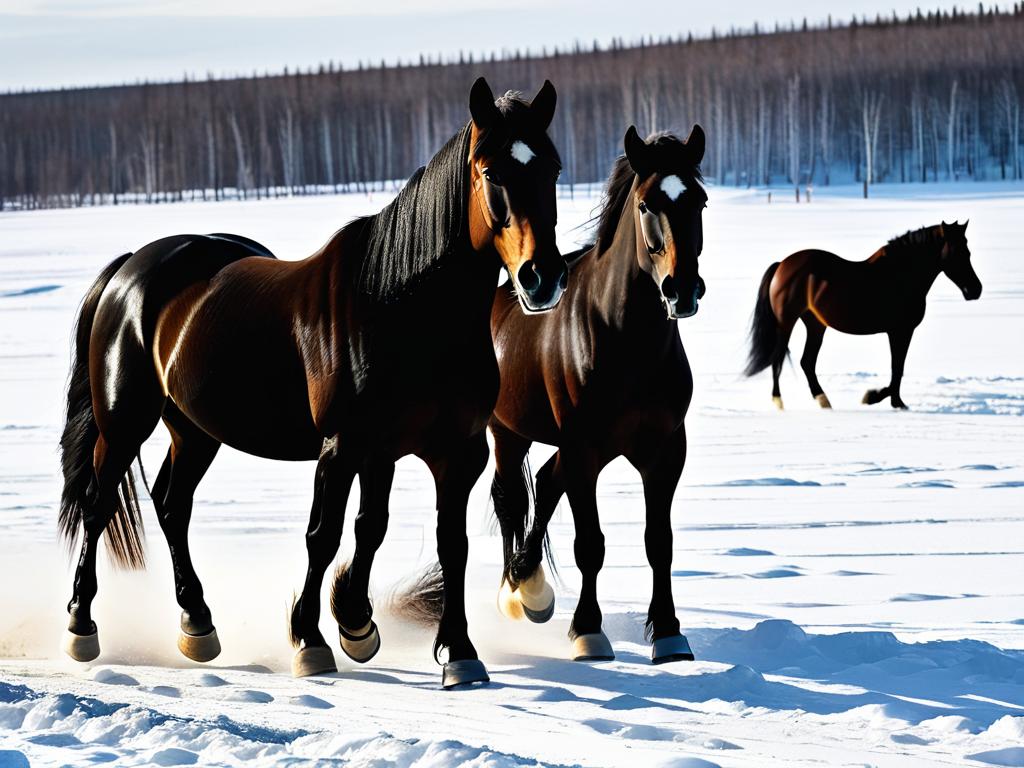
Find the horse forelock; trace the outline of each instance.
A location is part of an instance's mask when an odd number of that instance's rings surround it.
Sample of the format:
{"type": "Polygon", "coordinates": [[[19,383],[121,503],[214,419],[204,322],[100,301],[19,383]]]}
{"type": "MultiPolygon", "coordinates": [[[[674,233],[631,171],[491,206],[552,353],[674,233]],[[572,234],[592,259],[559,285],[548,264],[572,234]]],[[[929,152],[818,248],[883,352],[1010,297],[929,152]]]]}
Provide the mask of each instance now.
{"type": "Polygon", "coordinates": [[[547,133],[546,129],[540,128],[530,114],[530,103],[525,100],[520,92],[510,90],[496,100],[495,104],[503,119],[498,125],[477,131],[477,140],[473,148],[473,157],[496,156],[505,152],[517,141],[524,141],[533,153],[551,158],[557,165],[562,166],[559,153],[547,133]]]}
{"type": "MultiPolygon", "coordinates": [[[[606,251],[612,243],[631,189],[636,176],[625,155],[620,155],[615,161],[605,189],[605,194],[596,217],[597,227],[596,243],[600,254],[606,251]]],[[[647,142],[654,152],[655,159],[652,165],[658,174],[663,176],[676,175],[687,188],[699,187],[703,193],[703,179],[699,166],[691,162],[685,148],[686,144],[671,132],[659,132],[649,137],[647,142]]]]}

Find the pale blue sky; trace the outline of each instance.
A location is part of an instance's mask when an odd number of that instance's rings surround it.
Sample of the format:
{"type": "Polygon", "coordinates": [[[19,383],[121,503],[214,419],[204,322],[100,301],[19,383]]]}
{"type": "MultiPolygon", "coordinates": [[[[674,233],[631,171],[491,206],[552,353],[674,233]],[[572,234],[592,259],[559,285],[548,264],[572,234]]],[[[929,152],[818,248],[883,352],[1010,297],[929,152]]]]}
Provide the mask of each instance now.
{"type": "MultiPolygon", "coordinates": [[[[501,0],[487,3],[480,0],[375,0],[357,3],[344,0],[45,0],[0,0],[0,90],[179,79],[185,72],[192,76],[244,74],[312,66],[332,59],[351,66],[360,61],[415,60],[421,52],[452,55],[464,50],[479,54],[518,48],[539,51],[542,46],[569,46],[575,41],[589,42],[683,33],[707,34],[712,28],[749,27],[756,21],[765,27],[799,20],[822,21],[830,12],[839,19],[897,11],[902,16],[922,3],[905,0],[776,0],[772,4],[742,0],[694,3],[681,0],[615,0],[501,0]]],[[[953,7],[951,2],[931,3],[925,7],[953,7]]]]}

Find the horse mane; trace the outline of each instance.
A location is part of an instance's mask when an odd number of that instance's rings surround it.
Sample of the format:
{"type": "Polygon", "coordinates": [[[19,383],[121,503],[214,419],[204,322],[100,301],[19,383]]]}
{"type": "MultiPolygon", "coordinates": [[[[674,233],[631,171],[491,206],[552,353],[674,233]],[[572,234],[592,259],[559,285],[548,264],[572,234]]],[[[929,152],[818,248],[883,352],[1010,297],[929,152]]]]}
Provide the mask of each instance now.
{"type": "MultiPolygon", "coordinates": [[[[408,293],[418,282],[455,252],[465,234],[466,204],[469,188],[469,159],[473,123],[466,123],[428,163],[413,174],[393,201],[377,214],[356,219],[344,228],[361,227],[366,243],[359,279],[359,286],[362,292],[378,302],[389,303],[408,293]]],[[[508,91],[494,103],[503,117],[500,127],[478,131],[478,142],[472,148],[472,155],[497,152],[513,136],[528,128],[527,116],[529,105],[518,92],[508,91]]],[[[539,151],[549,151],[557,158],[554,146],[544,132],[542,142],[536,136],[532,145],[539,151]]]]}
{"type": "Polygon", "coordinates": [[[367,240],[359,277],[361,291],[379,302],[389,303],[406,292],[444,257],[454,251],[462,233],[468,178],[467,161],[471,130],[467,123],[425,166],[416,171],[391,203],[377,214],[354,220],[345,228],[361,226],[367,240]]]}
{"type": "MultiPolygon", "coordinates": [[[[598,214],[587,223],[597,222],[596,235],[596,243],[599,253],[605,252],[610,246],[613,240],[635,176],[634,172],[625,155],[620,155],[613,164],[612,170],[606,185],[605,193],[598,214]]],[[[685,143],[673,133],[665,131],[653,134],[646,140],[658,155],[657,166],[678,175],[686,182],[703,182],[699,166],[688,161],[684,151],[685,143]]]]}
{"type": "Polygon", "coordinates": [[[939,237],[935,226],[928,226],[915,230],[911,230],[893,238],[888,241],[886,249],[888,253],[893,254],[914,250],[920,247],[933,244],[939,237]]]}

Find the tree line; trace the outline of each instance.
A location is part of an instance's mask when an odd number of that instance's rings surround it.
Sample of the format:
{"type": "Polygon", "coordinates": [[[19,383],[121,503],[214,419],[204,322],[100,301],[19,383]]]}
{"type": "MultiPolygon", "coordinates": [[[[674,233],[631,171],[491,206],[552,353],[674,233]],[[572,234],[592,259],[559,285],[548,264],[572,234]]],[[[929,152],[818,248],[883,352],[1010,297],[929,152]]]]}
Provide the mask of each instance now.
{"type": "Polygon", "coordinates": [[[1011,8],[917,12],[911,15],[760,30],[732,30],[697,40],[691,36],[572,48],[533,55],[517,53],[480,60],[431,61],[346,69],[330,64],[311,71],[262,76],[0,94],[0,209],[191,199],[245,198],[343,190],[405,179],[466,122],[468,90],[475,77],[484,74],[497,92],[508,87],[532,95],[546,77],[558,88],[559,105],[551,131],[563,158],[562,184],[602,182],[619,152],[625,127],[634,122],[642,133],[670,129],[684,134],[693,122],[701,123],[709,136],[704,175],[722,185],[865,183],[980,179],[1022,179],[1021,98],[1024,80],[1024,2],[1011,8]]]}

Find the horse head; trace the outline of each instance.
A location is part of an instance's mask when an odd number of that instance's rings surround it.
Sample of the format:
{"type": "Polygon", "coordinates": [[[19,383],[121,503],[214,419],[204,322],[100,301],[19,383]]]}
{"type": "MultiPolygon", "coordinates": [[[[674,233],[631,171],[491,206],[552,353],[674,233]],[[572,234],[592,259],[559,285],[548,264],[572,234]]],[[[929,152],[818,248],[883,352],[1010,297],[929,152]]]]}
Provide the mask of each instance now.
{"type": "Polygon", "coordinates": [[[950,224],[942,222],[939,229],[943,242],[943,246],[940,256],[940,269],[961,291],[965,299],[969,301],[978,299],[982,292],[982,285],[972,266],[965,232],[968,222],[961,225],[957,222],[950,224]]]}
{"type": "Polygon", "coordinates": [[[637,256],[641,269],[651,275],[656,284],[669,319],[692,317],[697,312],[699,299],[705,294],[705,285],[699,274],[698,259],[703,247],[702,214],[708,199],[700,180],[699,164],[705,151],[705,135],[700,125],[695,125],[685,142],[670,134],[657,134],[646,141],[639,136],[634,125],[629,127],[624,138],[625,156],[637,178],[634,187],[634,223],[637,233],[637,256]]]}
{"type": "Polygon", "coordinates": [[[568,273],[555,241],[557,217],[555,186],[561,167],[559,156],[546,132],[555,111],[556,91],[548,80],[529,104],[512,91],[496,101],[485,79],[481,77],[474,83],[470,96],[472,127],[470,166],[470,236],[476,251],[495,248],[511,277],[521,306],[525,312],[542,312],[552,309],[559,301],[567,285],[568,273]]]}

